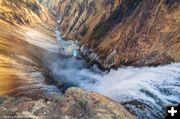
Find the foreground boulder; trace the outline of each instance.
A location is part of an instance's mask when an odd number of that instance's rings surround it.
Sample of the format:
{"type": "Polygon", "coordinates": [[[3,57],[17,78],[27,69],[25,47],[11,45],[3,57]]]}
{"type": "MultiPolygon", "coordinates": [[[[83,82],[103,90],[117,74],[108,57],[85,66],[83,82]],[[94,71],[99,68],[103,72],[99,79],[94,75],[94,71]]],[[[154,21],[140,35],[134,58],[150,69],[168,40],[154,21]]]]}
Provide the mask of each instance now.
{"type": "Polygon", "coordinates": [[[0,119],[4,116],[22,116],[31,118],[35,118],[40,119],[38,118],[57,119],[132,119],[134,118],[123,106],[116,102],[106,97],[94,92],[91,92],[85,91],[79,88],[71,88],[69,89],[68,89],[64,96],[54,96],[54,99],[50,101],[45,101],[41,99],[37,100],[36,101],[29,98],[21,97],[22,98],[17,98],[1,97],[0,100],[1,100],[0,107],[0,119]],[[25,110],[21,110],[22,107],[25,110]]]}

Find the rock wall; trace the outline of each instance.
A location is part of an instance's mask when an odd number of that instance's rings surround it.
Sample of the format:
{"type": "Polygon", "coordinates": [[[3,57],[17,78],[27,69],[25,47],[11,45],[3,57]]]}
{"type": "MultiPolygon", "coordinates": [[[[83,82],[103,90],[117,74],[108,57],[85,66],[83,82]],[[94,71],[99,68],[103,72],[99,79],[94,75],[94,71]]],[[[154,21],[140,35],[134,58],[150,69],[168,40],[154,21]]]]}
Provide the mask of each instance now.
{"type": "Polygon", "coordinates": [[[116,118],[120,118],[124,119],[126,118],[133,119],[134,117],[122,106],[118,103],[108,98],[94,92],[88,92],[78,88],[72,88],[67,91],[64,96],[60,96],[62,95],[56,87],[52,85],[48,85],[53,79],[45,64],[43,62],[43,58],[49,54],[57,53],[59,49],[55,36],[53,29],[54,29],[54,19],[49,16],[48,10],[43,7],[35,0],[0,0],[0,118],[45,118],[52,119],[56,118],[61,119],[78,119],[82,118],[95,119],[102,119],[106,117],[110,119],[116,118]],[[52,92],[55,94],[51,95],[48,92],[48,91],[52,92]]]}
{"type": "Polygon", "coordinates": [[[51,10],[56,9],[56,7],[57,7],[60,0],[37,0],[46,7],[50,9],[51,10]]]}
{"type": "Polygon", "coordinates": [[[15,0],[0,0],[0,20],[15,25],[28,25],[37,24],[45,22],[51,24],[52,24],[52,19],[49,15],[48,13],[48,9],[45,8],[41,5],[40,5],[38,1],[34,0],[23,0],[19,1],[15,0]]]}
{"type": "Polygon", "coordinates": [[[102,19],[104,20],[108,18],[113,10],[116,8],[119,2],[119,0],[61,0],[59,4],[59,13],[63,18],[60,27],[61,31],[63,31],[63,36],[71,39],[80,38],[86,38],[90,37],[92,31],[96,24],[100,22],[102,19]]]}
{"type": "Polygon", "coordinates": [[[63,16],[63,18],[60,24],[60,28],[65,38],[75,39],[79,39],[81,41],[82,51],[85,56],[91,58],[93,57],[96,60],[105,68],[116,67],[123,65],[133,65],[137,66],[150,65],[155,65],[164,64],[172,62],[180,62],[180,16],[180,0],[110,0],[103,1],[101,0],[80,0],[70,1],[65,0],[59,3],[59,14],[63,16]]]}
{"type": "Polygon", "coordinates": [[[46,80],[47,78],[43,73],[47,72],[46,68],[42,66],[41,57],[42,59],[42,53],[44,50],[48,50],[47,45],[44,49],[37,46],[41,43],[52,42],[56,43],[54,33],[52,30],[54,24],[54,20],[48,15],[48,10],[43,7],[35,0],[0,0],[0,95],[21,95],[25,94],[29,95],[31,94],[35,95],[39,95],[40,91],[36,84],[46,80]],[[31,92],[33,88],[37,91],[31,92]]]}

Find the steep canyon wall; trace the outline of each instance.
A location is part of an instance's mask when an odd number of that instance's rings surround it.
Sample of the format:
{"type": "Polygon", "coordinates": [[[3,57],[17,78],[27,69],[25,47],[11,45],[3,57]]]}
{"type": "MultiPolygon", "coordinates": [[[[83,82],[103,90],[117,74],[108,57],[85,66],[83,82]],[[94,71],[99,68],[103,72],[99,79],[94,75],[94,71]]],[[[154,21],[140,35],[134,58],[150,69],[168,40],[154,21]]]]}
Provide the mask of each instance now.
{"type": "Polygon", "coordinates": [[[73,39],[79,39],[81,43],[82,49],[83,54],[88,57],[90,55],[96,60],[104,67],[108,68],[113,67],[117,67],[123,65],[133,65],[137,66],[148,65],[156,65],[163,64],[180,61],[180,0],[62,0],[59,4],[59,13],[63,18],[59,26],[63,33],[63,37],[73,39]],[[91,50],[88,51],[86,47],[91,50]]]}

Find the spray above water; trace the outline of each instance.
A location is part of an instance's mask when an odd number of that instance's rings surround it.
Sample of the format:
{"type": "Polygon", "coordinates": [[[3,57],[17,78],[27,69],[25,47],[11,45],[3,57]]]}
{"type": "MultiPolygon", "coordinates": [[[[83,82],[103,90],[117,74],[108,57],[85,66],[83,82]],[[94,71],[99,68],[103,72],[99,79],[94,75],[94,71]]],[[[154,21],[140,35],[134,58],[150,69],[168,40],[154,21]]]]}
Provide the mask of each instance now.
{"type": "Polygon", "coordinates": [[[50,54],[48,59],[46,63],[49,68],[52,72],[54,79],[67,85],[72,86],[78,86],[88,90],[95,91],[105,95],[114,99],[115,100],[124,104],[126,108],[127,108],[140,119],[151,118],[163,118],[164,114],[164,106],[171,104],[176,104],[180,103],[180,64],[171,64],[162,66],[154,67],[142,67],[138,68],[134,67],[128,67],[120,68],[117,70],[111,70],[109,73],[100,71],[95,65],[91,67],[87,66],[86,62],[82,59],[77,59],[78,51],[78,44],[73,41],[65,41],[60,37],[60,32],[56,31],[57,39],[59,40],[59,44],[63,49],[59,54],[51,56],[50,54]]]}
{"type": "MultiPolygon", "coordinates": [[[[144,118],[151,117],[162,118],[164,115],[164,107],[170,104],[176,104],[180,103],[180,64],[172,64],[163,66],[155,67],[144,67],[138,68],[132,67],[120,68],[117,70],[112,70],[107,74],[106,74],[99,79],[98,79],[96,83],[92,85],[93,89],[93,90],[110,97],[125,104],[125,106],[131,110],[131,112],[135,113],[136,114],[138,118],[144,118]]],[[[86,86],[83,87],[86,88],[86,86]]]]}
{"type": "Polygon", "coordinates": [[[61,48],[61,52],[60,50],[61,54],[69,55],[73,55],[74,54],[74,50],[75,52],[76,50],[75,55],[78,54],[76,52],[78,51],[79,45],[78,47],[78,42],[76,41],[70,40],[66,41],[62,39],[61,34],[61,32],[57,29],[59,28],[55,28],[55,32],[58,44],[61,48]]]}

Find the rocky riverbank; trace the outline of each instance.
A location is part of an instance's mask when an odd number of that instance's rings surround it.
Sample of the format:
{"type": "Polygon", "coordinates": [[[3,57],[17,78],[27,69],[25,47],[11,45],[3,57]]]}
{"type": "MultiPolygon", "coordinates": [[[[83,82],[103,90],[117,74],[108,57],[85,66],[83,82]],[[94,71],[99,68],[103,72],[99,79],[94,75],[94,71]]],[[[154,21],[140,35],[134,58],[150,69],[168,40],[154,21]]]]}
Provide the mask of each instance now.
{"type": "Polygon", "coordinates": [[[125,108],[118,103],[110,99],[99,94],[98,93],[85,91],[79,88],[71,88],[66,91],[66,92],[64,96],[54,96],[52,100],[46,100],[42,99],[34,100],[32,98],[22,97],[0,97],[0,118],[11,118],[13,117],[39,119],[91,119],[105,119],[103,118],[110,119],[133,119],[134,117],[128,112],[127,112],[125,108]]]}
{"type": "MultiPolygon", "coordinates": [[[[59,45],[55,36],[54,30],[55,26],[55,19],[49,15],[48,9],[44,8],[37,0],[0,0],[0,118],[25,118],[50,119],[54,118],[61,119],[103,119],[105,116],[107,119],[120,118],[124,119],[129,118],[129,119],[134,118],[131,114],[118,103],[108,98],[94,92],[90,92],[77,88],[72,88],[68,89],[64,95],[62,96],[61,90],[53,83],[54,79],[53,80],[52,72],[49,71],[48,66],[50,67],[53,63],[50,59],[56,57],[54,58],[61,56],[60,52],[63,48],[59,45]],[[46,63],[45,60],[51,61],[46,63]]],[[[68,58],[64,56],[64,61],[68,58]]],[[[62,59],[56,59],[60,61],[62,59]]]]}

